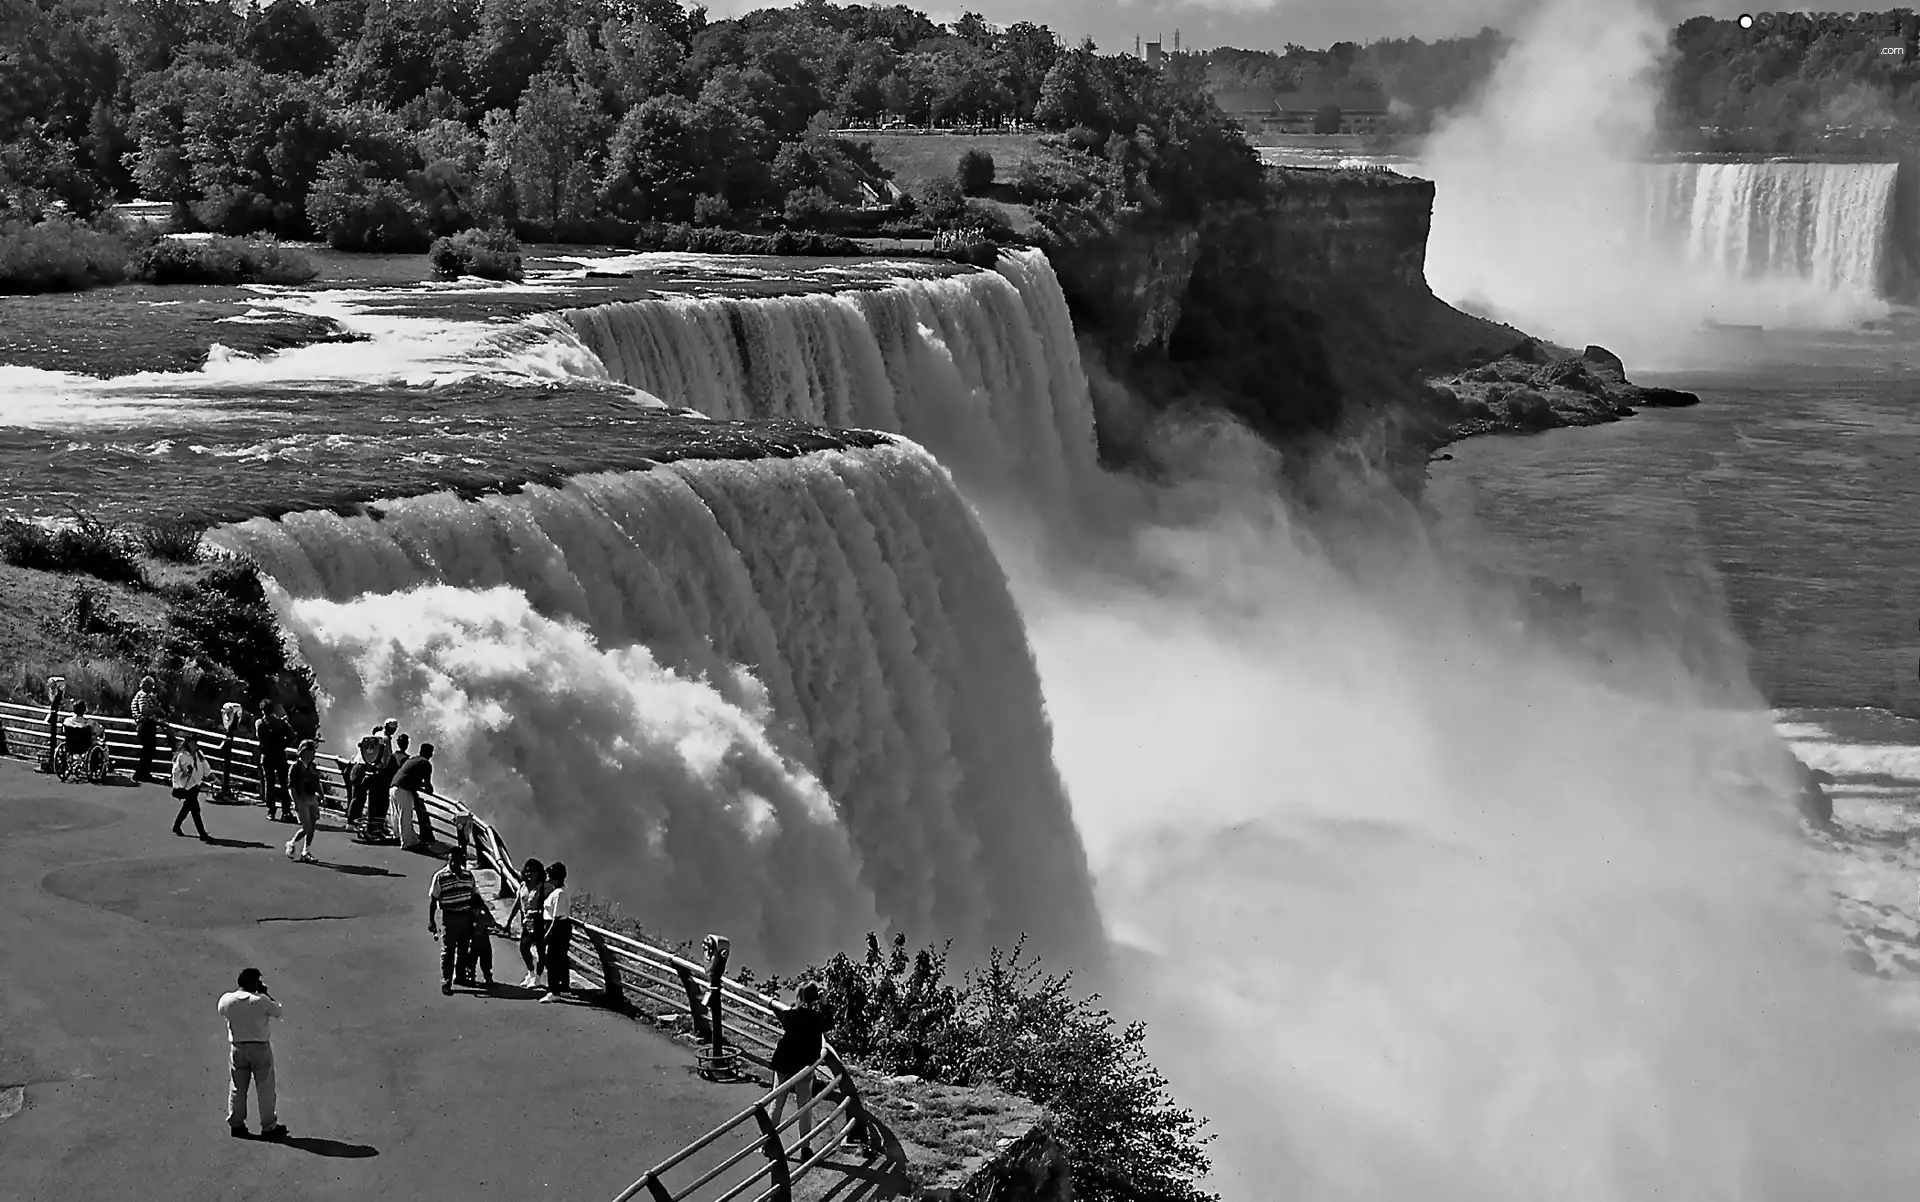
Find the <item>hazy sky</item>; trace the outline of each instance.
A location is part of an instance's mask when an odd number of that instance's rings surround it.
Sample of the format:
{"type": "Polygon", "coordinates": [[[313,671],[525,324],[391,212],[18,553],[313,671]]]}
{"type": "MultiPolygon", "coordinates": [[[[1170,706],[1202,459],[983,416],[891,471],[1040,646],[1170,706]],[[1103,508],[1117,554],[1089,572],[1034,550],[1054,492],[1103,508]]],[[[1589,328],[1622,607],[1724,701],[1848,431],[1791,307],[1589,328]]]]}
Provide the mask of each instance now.
{"type": "MultiPolygon", "coordinates": [[[[907,2],[945,21],[971,7],[999,26],[1023,19],[1048,24],[1068,42],[1090,33],[1103,51],[1131,50],[1136,33],[1148,41],[1163,34],[1170,47],[1175,28],[1180,29],[1184,48],[1204,49],[1222,45],[1277,49],[1292,41],[1318,49],[1340,39],[1363,41],[1381,37],[1416,36],[1428,38],[1473,32],[1487,24],[1508,29],[1517,15],[1537,6],[1538,0],[1015,0],[930,0],[924,3],[907,2]]],[[[1700,13],[1729,16],[1753,9],[1754,0],[1695,0],[1646,0],[1646,4],[1675,20],[1700,13]]],[[[764,0],[713,0],[708,7],[716,18],[769,6],[764,0]]],[[[1626,7],[1630,0],[1591,0],[1596,8],[1626,7]]]]}

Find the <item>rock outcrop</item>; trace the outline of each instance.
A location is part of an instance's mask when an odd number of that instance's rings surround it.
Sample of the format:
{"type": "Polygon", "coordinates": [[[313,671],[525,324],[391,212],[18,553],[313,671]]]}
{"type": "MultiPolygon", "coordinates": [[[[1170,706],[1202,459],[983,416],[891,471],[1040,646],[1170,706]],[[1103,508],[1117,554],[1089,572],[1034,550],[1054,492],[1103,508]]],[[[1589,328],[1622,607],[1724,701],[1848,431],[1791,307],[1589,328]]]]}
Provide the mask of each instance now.
{"type": "Polygon", "coordinates": [[[1632,385],[1617,358],[1597,347],[1578,353],[1534,341],[1516,329],[1457,310],[1434,297],[1423,276],[1435,184],[1390,172],[1288,168],[1269,170],[1262,202],[1213,210],[1197,223],[1179,224],[1138,217],[1060,233],[1047,247],[1066,291],[1092,377],[1104,452],[1123,460],[1147,454],[1147,429],[1166,410],[1223,409],[1278,446],[1311,448],[1331,439],[1371,445],[1388,466],[1417,474],[1433,451],[1454,439],[1488,431],[1527,431],[1616,420],[1644,406],[1692,404],[1691,394],[1632,385]]]}
{"type": "Polygon", "coordinates": [[[1695,404],[1698,396],[1680,390],[1635,385],[1626,379],[1620,359],[1601,346],[1590,345],[1578,353],[1527,338],[1498,357],[1466,371],[1428,378],[1424,383],[1430,411],[1440,421],[1434,440],[1436,444],[1481,433],[1496,432],[1529,433],[1559,427],[1601,424],[1629,417],[1642,407],[1680,407],[1695,404]]]}

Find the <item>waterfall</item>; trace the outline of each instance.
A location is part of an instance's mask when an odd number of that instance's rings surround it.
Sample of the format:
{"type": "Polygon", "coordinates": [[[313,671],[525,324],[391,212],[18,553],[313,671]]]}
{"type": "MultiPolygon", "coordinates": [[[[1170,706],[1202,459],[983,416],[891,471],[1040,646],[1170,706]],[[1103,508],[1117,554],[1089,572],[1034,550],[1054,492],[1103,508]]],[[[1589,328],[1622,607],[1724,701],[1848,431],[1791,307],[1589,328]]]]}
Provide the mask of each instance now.
{"type": "MultiPolygon", "coordinates": [[[[617,896],[645,921],[677,935],[725,929],[759,962],[785,967],[850,945],[876,922],[919,938],[952,938],[963,957],[1027,934],[1038,948],[1081,958],[1100,941],[1088,869],[1055,768],[1036,669],[1004,575],[946,471],[921,449],[903,442],[778,460],[681,462],[467,501],[444,493],[369,504],[362,513],[302,512],[220,528],[212,540],[260,563],[327,698],[327,735],[340,748],[386,715],[437,746],[444,787],[497,818],[517,851],[568,860],[585,890],[617,896]]],[[[840,330],[844,342],[815,341],[824,380],[847,365],[832,349],[863,346],[831,297],[770,309],[819,321],[765,322],[768,331],[840,330]]],[[[688,306],[688,321],[745,318],[750,309],[688,306]]]]}
{"type": "Polygon", "coordinates": [[[680,296],[575,309],[565,315],[574,332],[616,381],[717,418],[779,418],[900,433],[929,448],[972,489],[1014,493],[1041,503],[1070,496],[1077,482],[1096,469],[1093,413],[1066,302],[1050,264],[1039,251],[1003,252],[998,270],[899,280],[884,288],[763,298],[680,296]]]}
{"type": "Polygon", "coordinates": [[[1824,291],[1876,296],[1887,292],[1897,245],[1893,220],[1898,164],[1891,163],[1776,162],[1659,164],[1649,169],[1649,214],[1656,242],[1677,252],[1685,261],[1737,279],[1769,279],[1804,282],[1824,291]]]}

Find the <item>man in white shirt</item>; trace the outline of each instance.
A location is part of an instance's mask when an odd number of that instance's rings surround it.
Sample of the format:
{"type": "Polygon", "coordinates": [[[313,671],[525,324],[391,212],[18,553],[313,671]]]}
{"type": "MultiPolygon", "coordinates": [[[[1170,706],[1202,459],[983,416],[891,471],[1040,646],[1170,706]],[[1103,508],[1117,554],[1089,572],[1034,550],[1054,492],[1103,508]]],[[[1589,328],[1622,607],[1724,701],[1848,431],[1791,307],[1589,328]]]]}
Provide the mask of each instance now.
{"type": "Polygon", "coordinates": [[[229,1026],[231,1080],[228,1114],[229,1133],[236,1138],[247,1138],[247,1090],[250,1082],[258,1095],[262,1124],[261,1137],[272,1140],[284,1139],[289,1130],[277,1120],[274,1062],[268,1027],[271,1019],[282,1017],[282,1005],[267,991],[258,968],[244,968],[237,978],[238,990],[222,995],[216,1008],[229,1026]]]}

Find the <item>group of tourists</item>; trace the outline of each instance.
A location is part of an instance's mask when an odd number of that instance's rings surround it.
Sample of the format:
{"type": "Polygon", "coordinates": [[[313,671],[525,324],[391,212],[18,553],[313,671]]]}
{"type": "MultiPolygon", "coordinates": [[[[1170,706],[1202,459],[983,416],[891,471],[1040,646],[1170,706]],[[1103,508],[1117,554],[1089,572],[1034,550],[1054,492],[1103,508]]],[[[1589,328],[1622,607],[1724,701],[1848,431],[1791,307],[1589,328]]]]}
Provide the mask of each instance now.
{"type": "MultiPolygon", "coordinates": [[[[567,869],[561,861],[548,865],[530,857],[523,865],[520,888],[505,922],[509,931],[517,918],[520,928],[519,947],[527,971],[520,987],[536,987],[544,974],[547,983],[542,1003],[557,1002],[571,990],[569,956],[573,932],[566,887],[567,869]]],[[[476,967],[489,990],[494,987],[491,941],[493,914],[467,864],[464,847],[454,848],[447,865],[434,876],[428,895],[428,930],[440,937],[435,915],[445,927],[441,956],[442,993],[451,993],[456,982],[469,987],[477,986],[476,967]]]]}

